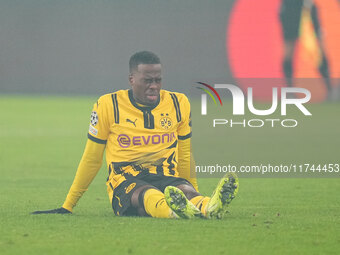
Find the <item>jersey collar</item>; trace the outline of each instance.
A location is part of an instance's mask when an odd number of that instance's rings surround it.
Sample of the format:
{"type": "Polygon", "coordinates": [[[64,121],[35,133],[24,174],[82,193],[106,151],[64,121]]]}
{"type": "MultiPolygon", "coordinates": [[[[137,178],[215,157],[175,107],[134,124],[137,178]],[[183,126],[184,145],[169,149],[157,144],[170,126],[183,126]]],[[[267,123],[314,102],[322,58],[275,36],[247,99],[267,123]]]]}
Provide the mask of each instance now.
{"type": "Polygon", "coordinates": [[[132,88],[128,90],[128,94],[131,104],[132,102],[132,105],[138,109],[144,111],[142,110],[147,110],[151,111],[152,110],[158,106],[160,102],[160,95],[155,105],[153,106],[142,106],[138,105],[133,96],[132,88]]]}

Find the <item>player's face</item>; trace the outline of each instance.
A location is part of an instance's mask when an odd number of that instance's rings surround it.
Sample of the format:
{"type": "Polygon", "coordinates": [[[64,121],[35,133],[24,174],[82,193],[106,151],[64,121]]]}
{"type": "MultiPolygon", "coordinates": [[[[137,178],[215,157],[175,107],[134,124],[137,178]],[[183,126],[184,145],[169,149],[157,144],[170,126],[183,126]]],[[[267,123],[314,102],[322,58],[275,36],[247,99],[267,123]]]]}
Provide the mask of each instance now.
{"type": "Polygon", "coordinates": [[[157,103],[160,93],[162,79],[161,74],[161,64],[139,64],[137,70],[132,73],[129,77],[129,81],[132,87],[133,95],[134,98],[138,103],[151,106],[157,103]]]}

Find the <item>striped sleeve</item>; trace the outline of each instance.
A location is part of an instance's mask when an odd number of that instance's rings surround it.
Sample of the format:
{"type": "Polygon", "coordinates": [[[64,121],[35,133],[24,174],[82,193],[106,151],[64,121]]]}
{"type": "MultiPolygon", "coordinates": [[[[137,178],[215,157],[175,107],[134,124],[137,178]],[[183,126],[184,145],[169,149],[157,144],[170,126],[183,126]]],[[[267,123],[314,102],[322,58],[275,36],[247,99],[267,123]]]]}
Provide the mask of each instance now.
{"type": "Polygon", "coordinates": [[[191,129],[191,108],[190,103],[187,97],[183,94],[176,94],[178,95],[174,95],[175,100],[174,101],[175,108],[176,110],[177,121],[179,122],[178,131],[178,139],[181,140],[185,140],[191,137],[192,134],[191,129]]]}

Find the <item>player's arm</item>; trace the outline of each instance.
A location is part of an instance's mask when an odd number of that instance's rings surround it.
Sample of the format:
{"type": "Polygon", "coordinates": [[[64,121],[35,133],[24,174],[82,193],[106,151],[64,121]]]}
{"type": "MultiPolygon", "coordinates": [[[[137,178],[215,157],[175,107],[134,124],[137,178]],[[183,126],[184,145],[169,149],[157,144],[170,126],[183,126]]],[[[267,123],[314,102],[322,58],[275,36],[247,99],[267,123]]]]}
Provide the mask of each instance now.
{"type": "Polygon", "coordinates": [[[105,148],[105,144],[100,144],[88,139],[85,149],[84,153],[80,162],[72,185],[69,191],[65,201],[62,207],[66,209],[71,212],[75,206],[78,201],[91,183],[97,174],[102,164],[103,155],[105,148]]]}
{"type": "Polygon", "coordinates": [[[80,162],[72,185],[69,191],[65,201],[62,207],[57,209],[45,211],[37,211],[32,214],[53,213],[57,213],[61,214],[66,213],[71,213],[78,201],[87,189],[97,174],[102,164],[103,154],[105,149],[106,141],[109,131],[109,124],[111,120],[108,116],[110,112],[109,108],[105,102],[105,98],[101,98],[94,106],[91,116],[91,120],[88,138],[82,158],[80,162]]]}
{"type": "Polygon", "coordinates": [[[194,187],[198,192],[198,186],[195,171],[195,163],[192,152],[191,143],[191,109],[189,101],[186,96],[182,96],[180,104],[182,113],[181,116],[182,119],[178,129],[178,168],[179,176],[189,181],[194,187]]]}
{"type": "Polygon", "coordinates": [[[192,152],[191,147],[191,138],[187,138],[189,139],[182,140],[178,139],[178,168],[179,176],[189,181],[194,187],[198,192],[198,187],[195,170],[195,163],[192,152]]]}
{"type": "Polygon", "coordinates": [[[73,183],[71,187],[64,203],[62,207],[56,209],[44,211],[37,211],[32,214],[62,214],[71,213],[74,207],[83,194],[86,190],[97,174],[101,166],[102,162],[103,154],[105,147],[105,145],[96,143],[90,140],[88,140],[81,160],[78,167],[73,183]]]}

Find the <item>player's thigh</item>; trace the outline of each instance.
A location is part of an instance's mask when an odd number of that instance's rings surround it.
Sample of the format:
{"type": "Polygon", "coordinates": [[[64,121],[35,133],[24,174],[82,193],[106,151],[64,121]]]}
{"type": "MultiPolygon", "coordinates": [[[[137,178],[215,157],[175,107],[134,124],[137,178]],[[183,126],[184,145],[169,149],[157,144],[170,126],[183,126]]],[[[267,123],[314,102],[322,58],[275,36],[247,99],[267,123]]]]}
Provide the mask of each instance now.
{"type": "Polygon", "coordinates": [[[283,0],[282,3],[280,10],[280,15],[279,13],[283,36],[285,41],[295,41],[299,36],[299,32],[301,16],[303,6],[302,1],[285,1],[283,0]]]}
{"type": "Polygon", "coordinates": [[[138,215],[137,209],[135,204],[134,206],[132,203],[132,196],[136,197],[135,196],[136,191],[139,192],[145,187],[150,185],[146,182],[142,180],[133,177],[129,178],[126,178],[119,186],[115,188],[113,192],[112,203],[112,207],[115,214],[119,216],[123,216],[138,215]]]}

